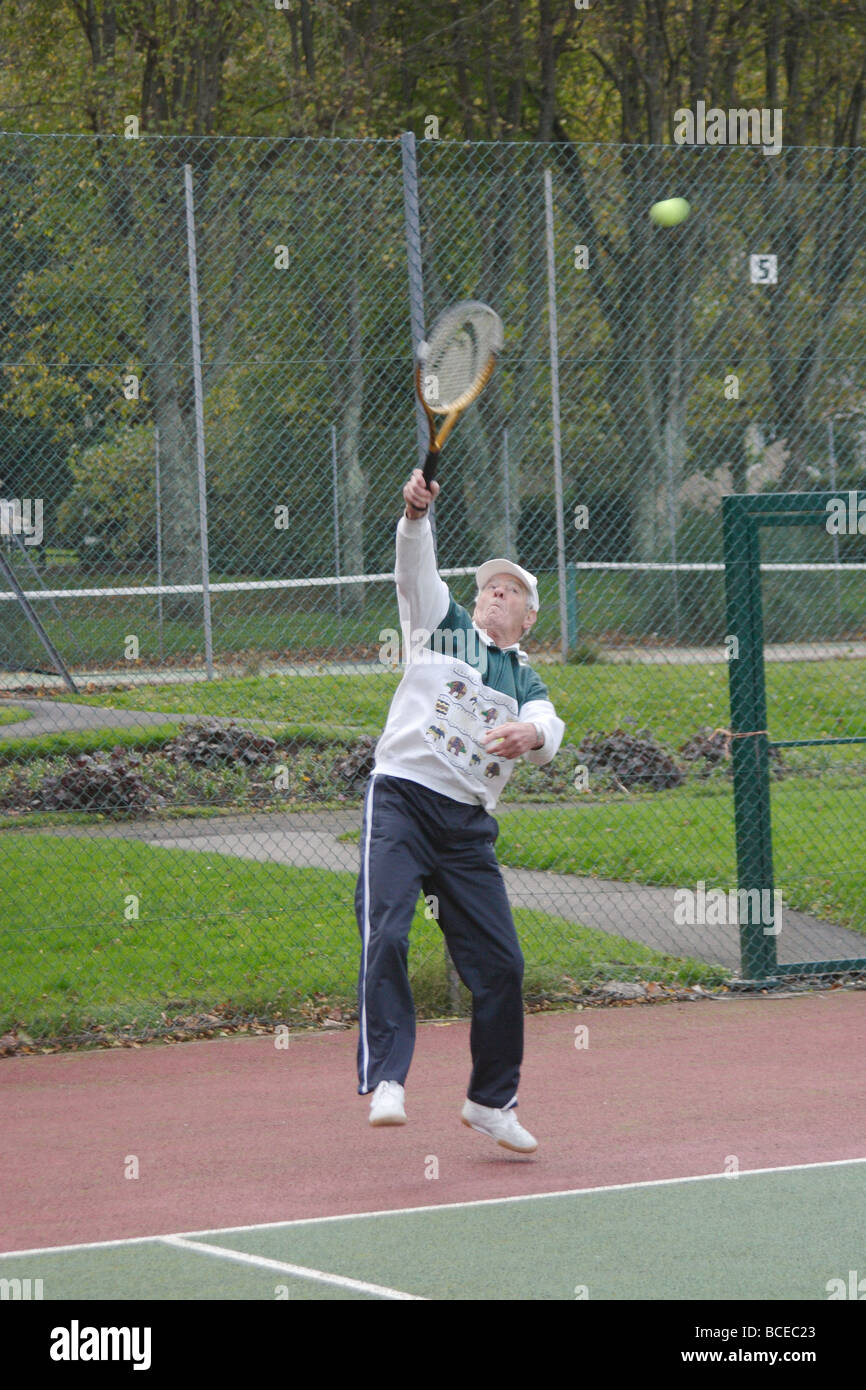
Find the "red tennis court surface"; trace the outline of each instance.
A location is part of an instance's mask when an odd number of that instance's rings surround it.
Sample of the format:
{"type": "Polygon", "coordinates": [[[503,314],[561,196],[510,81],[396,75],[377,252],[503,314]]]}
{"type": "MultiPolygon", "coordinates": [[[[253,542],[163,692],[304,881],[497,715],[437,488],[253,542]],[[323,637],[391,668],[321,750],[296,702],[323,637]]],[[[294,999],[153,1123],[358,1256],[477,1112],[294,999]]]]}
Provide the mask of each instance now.
{"type": "Polygon", "coordinates": [[[866,1153],[866,1089],[863,1084],[866,991],[841,989],[785,998],[726,998],[697,1002],[529,1016],[519,1114],[540,1142],[533,1157],[514,1156],[459,1123],[469,1066],[467,1022],[421,1024],[407,1091],[407,1126],[373,1130],[367,1123],[368,1099],[356,1096],[354,1065],[357,1030],[293,1034],[287,1047],[276,1047],[274,1037],[237,1037],[193,1043],[9,1059],[0,1069],[0,1160],[4,1200],[0,1248],[7,1251],[171,1232],[446,1203],[861,1157],[866,1153]]]}

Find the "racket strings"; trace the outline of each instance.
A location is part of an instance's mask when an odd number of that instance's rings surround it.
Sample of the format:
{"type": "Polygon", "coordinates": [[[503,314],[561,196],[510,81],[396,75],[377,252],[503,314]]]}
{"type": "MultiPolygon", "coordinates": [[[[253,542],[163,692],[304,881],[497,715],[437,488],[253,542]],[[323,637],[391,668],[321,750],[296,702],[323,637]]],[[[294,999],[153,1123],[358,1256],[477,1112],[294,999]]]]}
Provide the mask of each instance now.
{"type": "Polygon", "coordinates": [[[473,313],[464,311],[457,318],[446,317],[436,325],[425,355],[423,370],[423,394],[428,405],[434,410],[449,411],[480,382],[486,373],[492,358],[501,348],[501,332],[498,319],[490,311],[473,313]]]}

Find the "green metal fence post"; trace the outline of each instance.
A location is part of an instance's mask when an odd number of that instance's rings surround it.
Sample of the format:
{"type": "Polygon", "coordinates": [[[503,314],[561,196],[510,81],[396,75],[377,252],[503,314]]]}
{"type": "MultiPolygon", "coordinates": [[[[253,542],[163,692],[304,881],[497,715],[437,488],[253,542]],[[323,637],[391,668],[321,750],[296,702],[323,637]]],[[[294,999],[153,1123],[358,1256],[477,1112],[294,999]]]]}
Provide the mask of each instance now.
{"type": "Polygon", "coordinates": [[[730,496],[723,498],[723,528],[729,656],[729,674],[736,839],[739,902],[743,903],[742,890],[747,890],[745,921],[740,920],[741,973],[745,979],[763,980],[775,973],[777,956],[772,916],[762,910],[766,903],[774,903],[770,808],[768,742],[763,655],[763,629],[760,581],[760,541],[757,520],[747,512],[749,497],[730,496]],[[753,890],[757,890],[757,913],[753,890]]]}

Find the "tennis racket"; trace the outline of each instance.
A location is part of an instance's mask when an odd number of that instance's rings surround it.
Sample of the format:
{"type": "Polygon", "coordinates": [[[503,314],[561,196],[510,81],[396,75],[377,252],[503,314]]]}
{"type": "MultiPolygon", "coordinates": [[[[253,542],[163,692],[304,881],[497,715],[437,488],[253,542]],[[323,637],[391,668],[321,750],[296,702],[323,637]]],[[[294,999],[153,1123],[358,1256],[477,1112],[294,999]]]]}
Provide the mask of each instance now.
{"type": "Polygon", "coordinates": [[[464,301],[443,312],[436,321],[428,338],[418,346],[415,375],[416,391],[429,425],[430,443],[423,471],[424,480],[428,485],[437,472],[440,451],[460,416],[479,396],[489,381],[504,343],[502,319],[488,306],[478,301],[464,301]],[[446,417],[437,432],[437,415],[446,417]]]}

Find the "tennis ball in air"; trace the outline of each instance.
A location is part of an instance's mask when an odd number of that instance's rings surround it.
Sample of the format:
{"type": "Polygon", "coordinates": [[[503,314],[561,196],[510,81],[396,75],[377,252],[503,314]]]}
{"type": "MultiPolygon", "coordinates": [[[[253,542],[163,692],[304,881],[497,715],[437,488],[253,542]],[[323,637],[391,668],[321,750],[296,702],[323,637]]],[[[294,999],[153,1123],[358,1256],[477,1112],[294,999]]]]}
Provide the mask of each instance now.
{"type": "Polygon", "coordinates": [[[654,203],[650,210],[650,219],[658,225],[668,227],[680,224],[687,218],[690,212],[690,204],[683,198],[672,198],[654,203]]]}

